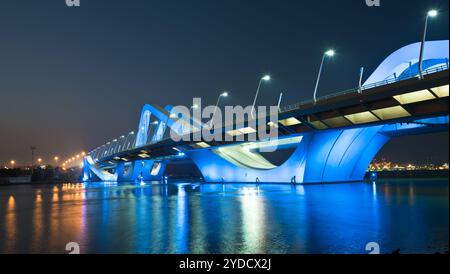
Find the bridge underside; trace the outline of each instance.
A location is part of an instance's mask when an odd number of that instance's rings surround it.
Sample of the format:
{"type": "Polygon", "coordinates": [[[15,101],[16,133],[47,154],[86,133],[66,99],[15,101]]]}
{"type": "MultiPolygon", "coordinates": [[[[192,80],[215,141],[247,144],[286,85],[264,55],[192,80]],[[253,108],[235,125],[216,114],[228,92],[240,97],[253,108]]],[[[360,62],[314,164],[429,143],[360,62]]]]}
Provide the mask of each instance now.
{"type": "MultiPolygon", "coordinates": [[[[367,168],[380,149],[392,138],[407,135],[444,131],[448,130],[448,116],[419,120],[414,123],[400,123],[353,128],[329,130],[312,132],[289,138],[293,140],[294,151],[284,163],[278,166],[273,165],[258,153],[257,148],[242,144],[210,148],[189,150],[185,152],[187,158],[191,159],[199,169],[204,178],[205,182],[216,183],[233,183],[237,182],[248,183],[260,182],[265,183],[327,183],[363,181],[367,168]]],[[[105,181],[131,181],[142,180],[146,181],[159,180],[163,178],[165,167],[170,160],[158,161],[141,159],[127,162],[120,162],[106,168],[109,172],[97,166],[91,161],[86,160],[84,170],[84,180],[91,180],[95,178],[105,181]]],[[[283,144],[283,139],[278,141],[283,144]]]]}

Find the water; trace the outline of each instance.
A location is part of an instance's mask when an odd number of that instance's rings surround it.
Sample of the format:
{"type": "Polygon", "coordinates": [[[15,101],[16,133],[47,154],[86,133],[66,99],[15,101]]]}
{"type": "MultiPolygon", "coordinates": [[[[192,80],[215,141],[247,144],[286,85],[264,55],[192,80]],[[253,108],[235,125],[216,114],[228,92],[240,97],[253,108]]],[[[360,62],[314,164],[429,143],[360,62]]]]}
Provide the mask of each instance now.
{"type": "Polygon", "coordinates": [[[65,248],[67,242],[79,242],[81,253],[367,253],[364,248],[368,242],[378,242],[382,253],[390,253],[399,248],[401,253],[431,253],[448,251],[449,233],[449,179],[411,180],[393,180],[368,183],[298,186],[282,185],[255,185],[179,183],[113,184],[109,183],[25,185],[17,186],[0,186],[0,253],[66,253],[65,248]]]}

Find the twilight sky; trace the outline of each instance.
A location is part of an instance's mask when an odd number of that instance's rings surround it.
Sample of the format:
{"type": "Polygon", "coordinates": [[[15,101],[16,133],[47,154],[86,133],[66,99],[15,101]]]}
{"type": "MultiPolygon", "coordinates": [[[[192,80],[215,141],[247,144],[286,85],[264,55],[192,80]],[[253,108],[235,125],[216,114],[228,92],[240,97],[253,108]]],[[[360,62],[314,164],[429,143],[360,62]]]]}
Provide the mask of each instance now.
{"type": "MultiPolygon", "coordinates": [[[[182,105],[192,105],[192,97],[201,97],[205,106],[214,104],[218,94],[225,89],[231,91],[226,105],[250,105],[260,76],[269,72],[274,79],[262,89],[259,105],[275,105],[280,91],[284,92],[283,105],[311,98],[322,52],[328,48],[334,48],[338,54],[325,64],[318,95],[322,95],[357,86],[359,67],[365,66],[367,77],[385,57],[400,47],[420,40],[426,12],[430,7],[440,10],[440,15],[429,23],[428,40],[449,39],[448,0],[381,0],[381,7],[367,7],[364,0],[328,0],[316,1],[282,0],[82,0],[80,8],[67,8],[64,0],[0,0],[0,166],[6,165],[13,158],[22,166],[30,163],[30,144],[38,147],[36,155],[46,160],[55,155],[64,158],[84,150],[89,150],[136,128],[143,103],[182,105]]],[[[400,162],[444,162],[448,161],[448,132],[393,140],[382,150],[381,156],[400,162]]]]}

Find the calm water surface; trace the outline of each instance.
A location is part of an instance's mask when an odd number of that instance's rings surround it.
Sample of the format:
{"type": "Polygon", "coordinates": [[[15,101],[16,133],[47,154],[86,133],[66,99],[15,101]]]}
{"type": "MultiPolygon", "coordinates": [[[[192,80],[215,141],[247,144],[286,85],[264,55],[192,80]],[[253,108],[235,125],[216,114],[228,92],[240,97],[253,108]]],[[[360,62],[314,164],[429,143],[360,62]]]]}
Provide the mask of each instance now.
{"type": "Polygon", "coordinates": [[[74,183],[12,186],[0,186],[0,253],[65,253],[66,242],[78,242],[82,253],[366,253],[365,247],[368,242],[378,242],[382,253],[390,253],[398,248],[403,253],[421,253],[448,252],[449,232],[449,179],[415,180],[392,180],[369,183],[300,186],[280,185],[262,185],[258,187],[251,185],[228,184],[170,183],[121,184],[101,183],[78,184],[74,183]]]}

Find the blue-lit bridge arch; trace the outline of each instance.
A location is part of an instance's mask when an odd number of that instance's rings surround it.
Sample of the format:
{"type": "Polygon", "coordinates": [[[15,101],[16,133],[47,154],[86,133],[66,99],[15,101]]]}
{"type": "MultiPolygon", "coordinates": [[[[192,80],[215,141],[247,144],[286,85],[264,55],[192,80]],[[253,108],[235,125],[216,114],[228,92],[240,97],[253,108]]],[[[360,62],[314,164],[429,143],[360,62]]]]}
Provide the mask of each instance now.
{"type": "MultiPolygon", "coordinates": [[[[426,42],[423,66],[423,79],[418,78],[418,61],[419,43],[412,44],[398,50],[385,59],[367,80],[362,87],[320,98],[316,104],[309,101],[283,107],[280,112],[277,126],[280,134],[275,145],[281,149],[292,148],[294,151],[286,161],[280,165],[274,165],[258,152],[262,147],[273,145],[274,140],[259,140],[255,142],[233,142],[225,143],[197,141],[185,142],[175,142],[169,138],[171,131],[181,136],[192,133],[179,126],[180,121],[187,124],[189,128],[201,129],[205,126],[201,122],[173,115],[173,106],[160,107],[148,104],[143,107],[137,130],[121,136],[90,152],[84,160],[84,180],[98,179],[109,181],[158,180],[163,176],[166,164],[180,160],[191,160],[198,168],[206,182],[277,182],[317,183],[361,181],[369,164],[380,149],[391,139],[399,136],[448,130],[448,41],[426,42]]],[[[246,134],[246,128],[235,128],[234,133],[246,134]]]]}

